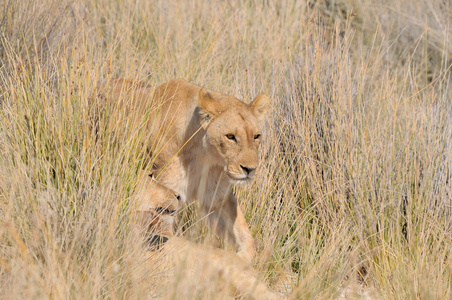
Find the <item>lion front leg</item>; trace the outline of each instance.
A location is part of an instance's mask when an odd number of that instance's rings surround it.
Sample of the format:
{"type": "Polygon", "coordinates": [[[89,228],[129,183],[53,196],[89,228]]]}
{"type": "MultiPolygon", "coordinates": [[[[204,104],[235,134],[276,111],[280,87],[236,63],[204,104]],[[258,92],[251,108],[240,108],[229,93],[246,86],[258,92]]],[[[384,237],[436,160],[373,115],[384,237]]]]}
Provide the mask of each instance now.
{"type": "Polygon", "coordinates": [[[254,258],[256,252],[253,238],[247,224],[243,214],[231,190],[228,195],[221,199],[216,200],[214,204],[209,207],[203,206],[203,211],[207,216],[208,224],[219,236],[238,248],[237,254],[245,261],[251,264],[254,258]]]}
{"type": "Polygon", "coordinates": [[[237,213],[237,217],[232,227],[232,230],[237,242],[238,246],[238,255],[245,261],[251,264],[255,256],[256,252],[254,240],[252,236],[243,214],[239,206],[236,204],[237,213]]]}

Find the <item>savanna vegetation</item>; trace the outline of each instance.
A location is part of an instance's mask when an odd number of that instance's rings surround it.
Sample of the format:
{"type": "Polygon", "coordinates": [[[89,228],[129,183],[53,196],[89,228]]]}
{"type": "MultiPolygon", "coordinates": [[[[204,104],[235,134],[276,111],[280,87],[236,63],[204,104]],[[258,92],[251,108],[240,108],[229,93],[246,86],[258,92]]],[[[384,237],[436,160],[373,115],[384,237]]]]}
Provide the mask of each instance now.
{"type": "MultiPolygon", "coordinates": [[[[254,266],[272,290],[301,299],[448,299],[452,298],[452,2],[445,0],[336,0],[284,1],[62,0],[0,0],[0,299],[141,299],[161,294],[162,271],[159,266],[146,264],[146,256],[131,227],[134,193],[139,171],[149,163],[145,144],[152,142],[142,124],[153,115],[142,116],[118,107],[93,107],[89,101],[91,90],[102,81],[116,77],[137,78],[155,86],[174,78],[184,78],[192,82],[249,101],[264,91],[272,100],[261,150],[262,164],[252,185],[236,187],[236,193],[259,248],[254,266]],[[91,132],[93,113],[97,113],[98,131],[91,132]]],[[[211,243],[216,240],[205,226],[196,210],[189,206],[180,213],[178,231],[193,241],[211,243]]],[[[190,299],[208,298],[206,290],[218,282],[194,284],[184,297],[190,299]]],[[[164,298],[178,299],[171,289],[163,291],[164,298]]],[[[216,300],[228,296],[215,293],[216,300]]]]}

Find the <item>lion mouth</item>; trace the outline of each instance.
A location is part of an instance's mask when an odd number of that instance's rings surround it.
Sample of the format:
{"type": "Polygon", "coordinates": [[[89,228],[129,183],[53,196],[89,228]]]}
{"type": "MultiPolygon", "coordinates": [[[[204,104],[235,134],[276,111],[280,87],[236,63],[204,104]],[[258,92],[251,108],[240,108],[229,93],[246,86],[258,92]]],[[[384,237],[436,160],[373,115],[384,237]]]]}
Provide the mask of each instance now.
{"type": "Polygon", "coordinates": [[[245,175],[245,177],[243,177],[243,174],[239,175],[232,174],[228,172],[226,172],[226,173],[233,183],[239,183],[244,184],[249,182],[253,179],[250,177],[245,175]]]}

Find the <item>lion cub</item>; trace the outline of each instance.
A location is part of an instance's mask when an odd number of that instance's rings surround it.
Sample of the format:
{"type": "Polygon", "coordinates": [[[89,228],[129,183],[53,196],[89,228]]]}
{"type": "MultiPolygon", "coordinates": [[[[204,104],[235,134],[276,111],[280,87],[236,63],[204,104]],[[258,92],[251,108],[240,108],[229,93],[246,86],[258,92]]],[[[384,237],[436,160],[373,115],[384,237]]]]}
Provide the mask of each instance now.
{"type": "Polygon", "coordinates": [[[162,272],[162,276],[157,284],[160,291],[166,291],[162,298],[195,298],[208,299],[215,297],[220,293],[224,295],[228,290],[255,299],[283,299],[278,295],[270,291],[266,285],[257,278],[257,272],[236,254],[220,249],[193,243],[183,238],[174,236],[173,225],[176,211],[179,205],[180,197],[171,190],[158,183],[150,176],[146,176],[136,199],[142,203],[138,203],[137,218],[139,228],[145,235],[149,250],[147,254],[149,264],[154,267],[158,265],[162,272]],[[161,288],[162,283],[168,284],[168,288],[161,288]]]}

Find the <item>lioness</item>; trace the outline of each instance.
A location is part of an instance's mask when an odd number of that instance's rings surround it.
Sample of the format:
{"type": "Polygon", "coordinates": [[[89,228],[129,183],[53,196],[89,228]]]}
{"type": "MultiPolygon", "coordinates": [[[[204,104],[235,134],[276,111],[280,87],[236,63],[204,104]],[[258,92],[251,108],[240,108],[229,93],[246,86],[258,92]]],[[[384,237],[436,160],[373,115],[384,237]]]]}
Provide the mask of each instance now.
{"type": "Polygon", "coordinates": [[[226,294],[229,287],[233,293],[238,292],[242,295],[256,299],[283,299],[279,295],[269,290],[267,286],[257,278],[257,272],[236,254],[220,249],[196,244],[175,236],[173,231],[174,213],[179,203],[179,198],[174,192],[158,183],[150,177],[146,177],[136,198],[137,202],[138,229],[145,234],[149,250],[147,254],[148,263],[153,270],[162,274],[157,280],[158,290],[166,292],[161,297],[170,299],[177,298],[203,298],[217,297],[219,292],[226,294]],[[163,288],[162,283],[168,284],[168,288],[163,288]],[[214,294],[209,296],[209,292],[214,294]]]}
{"type": "Polygon", "coordinates": [[[110,101],[121,101],[129,103],[128,111],[143,110],[151,105],[159,112],[149,125],[152,135],[153,145],[149,146],[150,150],[158,154],[151,172],[155,174],[160,183],[180,194],[183,201],[197,200],[204,215],[206,215],[209,226],[214,229],[219,236],[238,247],[238,255],[246,261],[251,262],[255,254],[254,242],[243,214],[232,191],[231,185],[235,183],[247,183],[251,181],[258,165],[258,149],[262,139],[261,128],[271,100],[264,94],[259,94],[249,105],[234,97],[202,88],[181,79],[172,80],[158,87],[152,97],[152,87],[140,81],[123,79],[114,79],[101,86],[97,94],[110,101]]]}
{"type": "Polygon", "coordinates": [[[176,193],[156,182],[152,173],[149,175],[144,177],[143,181],[136,199],[138,200],[136,215],[137,223],[143,233],[149,236],[158,236],[169,237],[174,235],[174,230],[173,228],[176,211],[179,207],[180,197],[176,193]]]}

